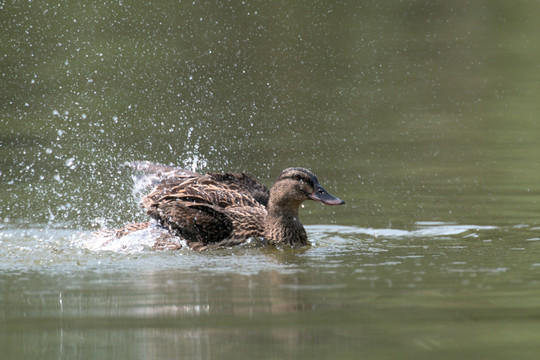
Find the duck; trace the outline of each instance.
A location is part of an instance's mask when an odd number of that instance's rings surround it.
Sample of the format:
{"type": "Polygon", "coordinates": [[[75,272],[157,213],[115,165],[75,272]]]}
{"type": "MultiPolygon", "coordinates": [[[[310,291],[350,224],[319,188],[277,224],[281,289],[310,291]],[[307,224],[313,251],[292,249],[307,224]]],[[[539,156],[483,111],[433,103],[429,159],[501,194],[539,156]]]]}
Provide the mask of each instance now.
{"type": "MultiPolygon", "coordinates": [[[[144,161],[127,163],[132,168],[149,176],[149,184],[154,188],[140,200],[141,207],[145,209],[148,216],[169,232],[170,237],[160,237],[153,247],[157,249],[169,248],[180,248],[179,241],[170,241],[174,237],[179,237],[184,240],[188,247],[195,250],[205,250],[218,247],[230,247],[242,244],[253,238],[262,238],[271,244],[295,248],[310,245],[306,231],[299,219],[299,209],[304,201],[311,200],[327,205],[344,205],[344,201],[328,193],[310,170],[300,167],[292,167],[282,170],[270,189],[250,174],[229,172],[201,174],[181,168],[144,161]]],[[[150,226],[150,222],[130,224],[116,231],[116,237],[121,237],[127,234],[150,226]]]]}

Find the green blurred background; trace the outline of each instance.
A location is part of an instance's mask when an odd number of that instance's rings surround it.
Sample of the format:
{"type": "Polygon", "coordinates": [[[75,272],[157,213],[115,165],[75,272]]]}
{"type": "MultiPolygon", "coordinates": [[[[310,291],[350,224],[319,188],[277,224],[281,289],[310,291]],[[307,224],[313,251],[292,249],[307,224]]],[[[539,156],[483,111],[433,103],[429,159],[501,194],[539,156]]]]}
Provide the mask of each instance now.
{"type": "Polygon", "coordinates": [[[328,209],[310,203],[303,214],[304,222],[408,228],[418,221],[446,221],[496,225],[538,222],[540,132],[538,90],[540,75],[540,2],[470,1],[209,1],[203,2],[167,1],[118,1],[0,2],[0,221],[15,223],[43,223],[74,228],[110,227],[144,217],[132,188],[131,173],[122,166],[126,161],[145,159],[205,171],[248,171],[270,184],[285,166],[310,167],[329,191],[347,201],[346,207],[328,209]]]}

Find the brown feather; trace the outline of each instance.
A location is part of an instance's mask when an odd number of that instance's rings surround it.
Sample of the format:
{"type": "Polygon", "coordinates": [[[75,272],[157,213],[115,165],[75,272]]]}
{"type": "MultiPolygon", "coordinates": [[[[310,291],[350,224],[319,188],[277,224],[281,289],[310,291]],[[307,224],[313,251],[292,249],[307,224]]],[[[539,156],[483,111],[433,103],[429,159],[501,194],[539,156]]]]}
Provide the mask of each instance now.
{"type": "Polygon", "coordinates": [[[226,217],[224,213],[210,205],[194,203],[187,203],[179,201],[161,203],[153,207],[156,208],[149,211],[149,215],[153,217],[160,222],[160,224],[189,241],[212,242],[218,242],[229,236],[232,230],[232,224],[229,218],[226,217]]]}

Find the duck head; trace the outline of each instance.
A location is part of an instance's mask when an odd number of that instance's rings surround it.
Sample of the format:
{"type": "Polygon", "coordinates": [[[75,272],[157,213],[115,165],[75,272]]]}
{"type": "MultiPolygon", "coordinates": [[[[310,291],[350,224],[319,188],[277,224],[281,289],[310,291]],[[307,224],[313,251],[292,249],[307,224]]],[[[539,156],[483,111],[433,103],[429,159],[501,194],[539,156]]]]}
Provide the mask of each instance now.
{"type": "Polygon", "coordinates": [[[290,208],[297,210],[301,203],[306,200],[314,200],[327,205],[339,205],[344,204],[344,201],[328,193],[318,181],[315,175],[310,171],[304,168],[296,167],[284,169],[278,177],[271,190],[270,195],[271,202],[282,209],[290,208]]]}
{"type": "Polygon", "coordinates": [[[268,217],[265,226],[264,238],[277,243],[286,244],[292,246],[303,246],[309,244],[306,231],[298,219],[298,213],[301,203],[306,200],[314,200],[329,205],[337,205],[344,204],[344,201],[330,194],[322,187],[313,173],[307,169],[294,167],[286,169],[279,175],[270,191],[270,196],[267,208],[268,212],[268,217]]]}

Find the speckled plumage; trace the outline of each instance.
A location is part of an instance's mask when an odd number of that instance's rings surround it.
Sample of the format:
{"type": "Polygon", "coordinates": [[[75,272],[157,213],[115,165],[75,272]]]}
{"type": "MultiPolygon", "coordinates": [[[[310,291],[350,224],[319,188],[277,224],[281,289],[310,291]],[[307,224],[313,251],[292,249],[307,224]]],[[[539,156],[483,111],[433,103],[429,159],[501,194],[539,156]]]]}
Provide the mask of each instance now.
{"type": "MultiPolygon", "coordinates": [[[[172,233],[185,239],[191,248],[199,250],[217,246],[230,246],[240,244],[253,237],[263,237],[273,243],[291,246],[302,246],[308,244],[307,234],[298,219],[298,209],[303,201],[310,199],[331,205],[337,205],[345,203],[327,193],[309,170],[301,168],[288,168],[282,172],[270,190],[250,175],[243,173],[208,173],[204,175],[172,167],[145,162],[132,163],[134,169],[162,177],[153,190],[141,200],[141,206],[146,209],[147,214],[172,233]]],[[[130,228],[123,228],[116,234],[122,236],[130,228]]]]}

